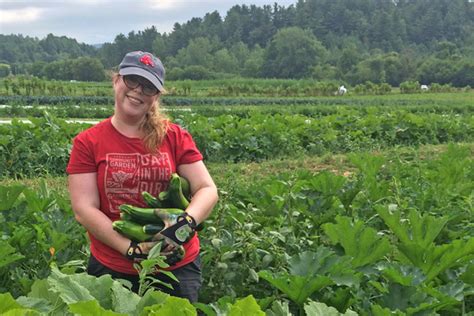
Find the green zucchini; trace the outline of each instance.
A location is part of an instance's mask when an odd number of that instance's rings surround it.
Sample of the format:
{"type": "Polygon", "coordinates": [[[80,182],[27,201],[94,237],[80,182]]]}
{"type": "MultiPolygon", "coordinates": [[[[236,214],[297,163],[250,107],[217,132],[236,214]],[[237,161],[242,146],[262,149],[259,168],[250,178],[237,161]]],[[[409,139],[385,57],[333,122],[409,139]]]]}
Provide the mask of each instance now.
{"type": "Polygon", "coordinates": [[[181,177],[177,173],[172,173],[170,181],[169,186],[167,190],[162,192],[158,195],[158,198],[164,207],[174,208],[178,208],[184,210],[189,206],[189,202],[186,196],[189,196],[190,191],[189,187],[189,183],[186,179],[181,177]]]}
{"type": "Polygon", "coordinates": [[[126,204],[122,204],[119,208],[121,212],[130,215],[133,221],[143,223],[154,223],[158,224],[163,223],[161,219],[156,215],[155,214],[155,209],[153,208],[141,208],[126,204]]]}
{"type": "Polygon", "coordinates": [[[123,220],[113,221],[112,225],[113,229],[123,235],[135,241],[140,242],[151,240],[154,234],[148,234],[143,231],[143,226],[139,224],[129,221],[123,220]]]}
{"type": "Polygon", "coordinates": [[[145,191],[142,192],[142,197],[149,207],[153,208],[162,207],[162,205],[158,199],[151,194],[145,191]]]}
{"type": "Polygon", "coordinates": [[[164,229],[164,225],[160,224],[144,224],[142,228],[144,233],[149,234],[150,234],[154,235],[158,233],[164,229]]]}
{"type": "Polygon", "coordinates": [[[191,196],[191,193],[189,181],[186,178],[179,176],[180,180],[180,183],[183,195],[185,196],[185,198],[189,200],[191,196]]]}

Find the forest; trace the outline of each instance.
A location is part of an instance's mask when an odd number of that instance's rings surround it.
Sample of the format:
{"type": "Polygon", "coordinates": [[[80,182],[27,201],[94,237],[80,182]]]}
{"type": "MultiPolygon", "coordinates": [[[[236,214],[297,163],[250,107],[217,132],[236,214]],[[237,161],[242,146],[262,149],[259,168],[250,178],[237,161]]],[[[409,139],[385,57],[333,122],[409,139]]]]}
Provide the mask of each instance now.
{"type": "Polygon", "coordinates": [[[160,56],[167,70],[167,79],[174,80],[193,79],[264,78],[311,79],[319,81],[341,81],[352,86],[368,82],[398,86],[403,82],[411,80],[426,84],[450,84],[456,87],[474,86],[474,3],[466,0],[298,0],[292,5],[285,7],[277,4],[260,6],[250,5],[234,5],[223,17],[216,11],[207,13],[204,17],[195,17],[183,24],[175,23],[173,30],[166,34],[152,25],[142,30],[132,30],[127,34],[118,34],[112,43],[93,45],[79,43],[74,39],[50,34],[43,39],[33,38],[19,34],[0,35],[0,78],[9,75],[25,74],[47,79],[64,80],[97,81],[108,80],[107,73],[117,66],[125,53],[132,50],[150,51],[160,56]]]}

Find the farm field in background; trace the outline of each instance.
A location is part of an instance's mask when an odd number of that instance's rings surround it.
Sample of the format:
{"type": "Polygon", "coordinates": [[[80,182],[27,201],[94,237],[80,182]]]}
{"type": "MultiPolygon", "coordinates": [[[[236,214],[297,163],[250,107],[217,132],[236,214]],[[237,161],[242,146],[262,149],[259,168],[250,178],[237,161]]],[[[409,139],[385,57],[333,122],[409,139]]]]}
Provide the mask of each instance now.
{"type": "MultiPolygon", "coordinates": [[[[90,124],[65,122],[69,118],[102,119],[112,114],[112,106],[107,99],[100,107],[90,102],[78,103],[71,99],[45,104],[47,112],[36,103],[28,104],[18,95],[14,105],[0,108],[0,117],[13,119],[12,124],[0,125],[0,248],[4,256],[0,264],[0,311],[29,309],[39,313],[78,314],[93,310],[99,313],[112,312],[137,315],[169,310],[210,315],[230,315],[237,312],[247,315],[447,315],[471,315],[474,305],[474,226],[473,222],[474,188],[474,94],[471,90],[406,94],[393,91],[386,95],[313,96],[301,93],[310,82],[295,84],[276,81],[259,81],[260,88],[245,96],[219,90],[226,82],[193,83],[188,95],[166,95],[168,115],[192,133],[220,190],[220,201],[200,234],[202,248],[203,284],[199,303],[195,305],[151,291],[141,298],[107,278],[95,279],[82,274],[87,256],[87,240],[83,229],[75,222],[69,202],[64,171],[73,137],[90,124]],[[274,91],[277,84],[295,94],[285,97],[264,95],[262,91],[274,91]],[[28,118],[32,123],[24,123],[14,118],[28,118]],[[122,303],[117,297],[128,297],[122,303]]],[[[86,91],[106,91],[107,85],[94,85],[86,91]]],[[[185,88],[187,83],[176,83],[176,91],[185,88]]],[[[86,97],[77,91],[69,97],[86,97]]],[[[94,98],[111,96],[91,94],[94,98]]]]}

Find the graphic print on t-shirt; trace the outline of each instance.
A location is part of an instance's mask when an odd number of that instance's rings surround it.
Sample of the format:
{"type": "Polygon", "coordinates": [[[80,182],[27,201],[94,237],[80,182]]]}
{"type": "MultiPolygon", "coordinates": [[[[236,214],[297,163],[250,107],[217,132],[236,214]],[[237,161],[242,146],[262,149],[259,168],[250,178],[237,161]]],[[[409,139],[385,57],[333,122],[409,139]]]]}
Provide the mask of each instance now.
{"type": "Polygon", "coordinates": [[[119,206],[125,203],[135,205],[140,205],[143,200],[141,196],[141,192],[146,191],[155,196],[160,192],[166,189],[172,172],[172,169],[168,154],[160,152],[156,154],[139,154],[109,153],[106,155],[105,180],[105,191],[109,204],[109,209],[111,213],[119,213],[119,206]]]}

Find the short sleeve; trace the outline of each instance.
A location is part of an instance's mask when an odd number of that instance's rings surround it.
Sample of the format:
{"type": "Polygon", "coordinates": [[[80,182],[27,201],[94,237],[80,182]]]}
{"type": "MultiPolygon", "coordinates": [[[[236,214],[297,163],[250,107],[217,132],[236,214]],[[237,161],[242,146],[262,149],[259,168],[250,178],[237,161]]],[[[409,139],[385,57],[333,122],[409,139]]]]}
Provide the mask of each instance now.
{"type": "Polygon", "coordinates": [[[74,138],[73,145],[68,165],[65,171],[69,174],[71,174],[97,172],[97,166],[95,162],[95,157],[93,152],[92,145],[83,134],[80,134],[74,138]]]}
{"type": "Polygon", "coordinates": [[[176,146],[175,150],[176,156],[176,165],[187,164],[192,163],[203,159],[202,155],[198,149],[190,133],[179,126],[175,125],[176,139],[176,146]]]}

